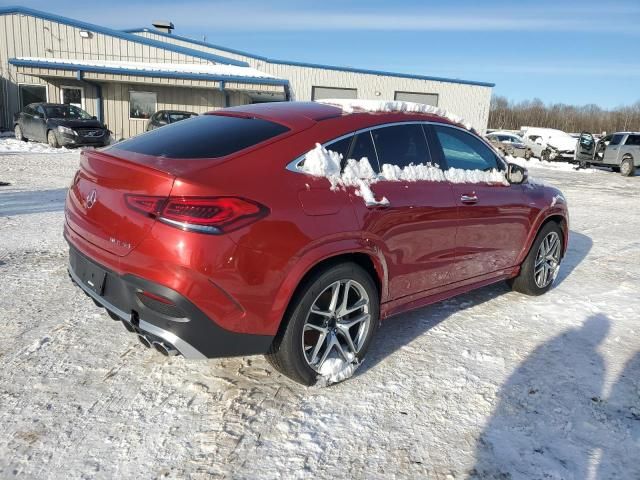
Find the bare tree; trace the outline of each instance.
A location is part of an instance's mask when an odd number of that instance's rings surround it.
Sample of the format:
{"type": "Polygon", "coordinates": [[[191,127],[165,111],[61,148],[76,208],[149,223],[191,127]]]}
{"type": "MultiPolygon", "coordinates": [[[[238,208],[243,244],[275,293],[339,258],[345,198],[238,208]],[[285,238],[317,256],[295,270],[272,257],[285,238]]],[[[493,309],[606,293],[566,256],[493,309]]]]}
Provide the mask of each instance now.
{"type": "Polygon", "coordinates": [[[606,110],[594,104],[576,106],[559,103],[555,104],[546,104],[537,98],[516,103],[501,96],[493,96],[491,101],[489,119],[489,128],[517,130],[524,126],[555,128],[569,132],[576,132],[587,131],[595,133],[622,131],[640,131],[640,100],[631,105],[618,107],[610,110],[606,110]]]}

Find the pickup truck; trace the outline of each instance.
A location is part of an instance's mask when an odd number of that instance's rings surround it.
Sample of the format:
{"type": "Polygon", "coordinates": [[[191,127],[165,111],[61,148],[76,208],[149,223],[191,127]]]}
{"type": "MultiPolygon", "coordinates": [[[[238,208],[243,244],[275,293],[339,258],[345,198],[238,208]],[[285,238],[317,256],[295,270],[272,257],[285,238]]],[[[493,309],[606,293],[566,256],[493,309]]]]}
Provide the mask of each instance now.
{"type": "Polygon", "coordinates": [[[636,167],[640,167],[640,132],[619,132],[607,135],[597,141],[591,133],[587,132],[582,132],[577,142],[576,155],[576,160],[582,168],[586,168],[592,165],[598,165],[610,167],[614,171],[618,171],[624,176],[631,176],[635,175],[636,167]]]}

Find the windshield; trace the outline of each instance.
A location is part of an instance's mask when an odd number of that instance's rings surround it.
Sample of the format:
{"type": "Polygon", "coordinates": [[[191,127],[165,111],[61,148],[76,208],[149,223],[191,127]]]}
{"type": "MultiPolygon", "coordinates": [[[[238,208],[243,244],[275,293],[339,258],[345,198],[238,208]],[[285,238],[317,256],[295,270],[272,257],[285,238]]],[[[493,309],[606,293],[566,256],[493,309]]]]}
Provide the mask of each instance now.
{"type": "Polygon", "coordinates": [[[83,110],[75,106],[71,105],[57,105],[55,106],[49,106],[45,107],[46,114],[47,118],[64,119],[77,119],[88,120],[93,117],[83,110]]]}

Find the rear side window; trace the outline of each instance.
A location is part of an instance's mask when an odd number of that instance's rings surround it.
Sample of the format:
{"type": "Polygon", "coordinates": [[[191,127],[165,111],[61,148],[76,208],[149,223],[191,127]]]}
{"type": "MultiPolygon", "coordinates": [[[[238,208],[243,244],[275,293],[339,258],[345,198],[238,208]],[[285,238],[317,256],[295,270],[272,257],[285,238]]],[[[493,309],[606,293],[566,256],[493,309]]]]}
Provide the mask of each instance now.
{"type": "Polygon", "coordinates": [[[241,150],[258,144],[288,131],[287,127],[270,121],[254,118],[245,118],[217,115],[202,115],[162,127],[113,145],[109,149],[124,151],[166,158],[216,158],[232,154],[241,150]]]}
{"type": "Polygon", "coordinates": [[[353,141],[349,158],[360,160],[364,157],[368,159],[374,171],[379,172],[379,167],[375,148],[372,141],[370,132],[366,131],[356,135],[353,141]]]}
{"type": "Polygon", "coordinates": [[[455,168],[469,170],[476,170],[489,171],[493,169],[501,169],[493,152],[480,140],[470,134],[454,128],[435,125],[434,130],[441,146],[444,158],[448,168],[455,168]]]}
{"type": "Polygon", "coordinates": [[[425,137],[421,125],[417,124],[408,124],[385,127],[372,130],[372,132],[380,165],[389,164],[403,168],[411,164],[415,165],[428,163],[431,161],[425,137]]]}
{"type": "Polygon", "coordinates": [[[625,145],[636,146],[640,146],[640,135],[629,135],[625,143],[625,145]]]}
{"type": "Polygon", "coordinates": [[[624,136],[625,135],[619,134],[614,134],[610,141],[609,145],[613,146],[618,145],[620,144],[624,136]]]}
{"type": "Polygon", "coordinates": [[[343,169],[346,164],[348,157],[351,144],[354,137],[353,136],[350,136],[334,142],[326,146],[326,149],[339,153],[342,156],[341,165],[343,169]]]}

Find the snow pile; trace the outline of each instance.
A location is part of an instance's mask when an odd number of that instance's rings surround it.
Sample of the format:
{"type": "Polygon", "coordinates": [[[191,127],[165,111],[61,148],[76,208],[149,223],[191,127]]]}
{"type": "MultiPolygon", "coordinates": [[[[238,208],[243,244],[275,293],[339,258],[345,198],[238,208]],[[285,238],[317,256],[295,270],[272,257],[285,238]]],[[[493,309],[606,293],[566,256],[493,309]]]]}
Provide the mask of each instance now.
{"type": "Polygon", "coordinates": [[[314,387],[326,387],[343,381],[353,376],[353,375],[361,363],[351,352],[346,353],[348,360],[341,357],[334,351],[325,361],[320,368],[316,382],[314,387]]]}
{"type": "Polygon", "coordinates": [[[17,59],[37,64],[55,64],[68,65],[72,67],[84,66],[89,67],[99,67],[126,71],[128,70],[196,74],[226,76],[250,77],[257,78],[277,78],[253,68],[222,64],[195,64],[191,63],[187,64],[163,63],[120,61],[94,60],[81,59],[75,60],[60,58],[20,57],[17,59]]]}
{"type": "Polygon", "coordinates": [[[398,101],[368,100],[346,99],[323,99],[321,100],[316,100],[316,102],[339,107],[346,113],[363,112],[396,112],[421,113],[439,116],[464,127],[468,130],[472,130],[472,125],[459,116],[449,112],[441,108],[430,105],[412,102],[398,101]]]}
{"type": "Polygon", "coordinates": [[[41,143],[20,141],[15,139],[16,138],[2,136],[0,139],[0,154],[31,153],[65,153],[70,151],[63,147],[58,149],[54,149],[47,144],[41,143]]]}
{"type": "Polygon", "coordinates": [[[452,168],[444,171],[436,165],[430,164],[409,165],[403,168],[396,165],[386,164],[382,165],[380,174],[376,174],[367,158],[355,159],[348,159],[343,171],[341,173],[341,165],[342,155],[328,149],[317,143],[315,147],[306,154],[304,162],[300,167],[302,171],[314,176],[327,178],[330,182],[332,190],[347,187],[356,187],[355,194],[363,198],[367,206],[380,205],[385,205],[390,202],[384,197],[377,201],[370,185],[383,181],[426,181],[460,183],[500,183],[508,185],[504,172],[493,170],[487,172],[478,170],[467,170],[452,168]]]}

